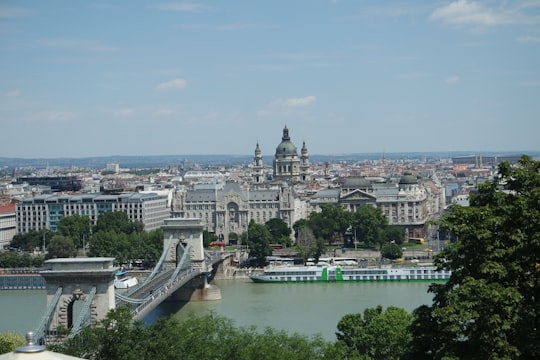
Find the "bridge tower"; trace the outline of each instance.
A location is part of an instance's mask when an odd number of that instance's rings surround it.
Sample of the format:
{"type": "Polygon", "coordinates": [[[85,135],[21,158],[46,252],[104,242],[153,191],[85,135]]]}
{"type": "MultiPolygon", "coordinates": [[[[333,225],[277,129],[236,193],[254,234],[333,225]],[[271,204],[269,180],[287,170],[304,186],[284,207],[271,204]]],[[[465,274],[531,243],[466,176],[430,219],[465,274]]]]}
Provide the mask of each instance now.
{"type": "Polygon", "coordinates": [[[166,270],[186,265],[180,263],[185,248],[189,251],[189,258],[191,269],[200,271],[202,275],[195,278],[188,284],[175,292],[172,296],[175,300],[184,301],[197,301],[216,300],[221,299],[221,292],[217,287],[208,283],[208,274],[213,270],[207,268],[205,257],[203,242],[203,232],[204,226],[200,219],[196,218],[170,218],[164,220],[162,227],[164,235],[164,248],[169,247],[163,266],[166,270]]]}
{"type": "Polygon", "coordinates": [[[183,248],[179,245],[188,246],[190,252],[189,256],[192,268],[200,270],[202,272],[206,272],[205,258],[203,242],[203,230],[204,226],[199,218],[170,218],[164,220],[164,223],[161,227],[164,234],[164,247],[170,246],[167,257],[164,262],[164,268],[176,268],[181,257],[183,248]]]}
{"type": "Polygon", "coordinates": [[[113,266],[114,258],[95,257],[97,258],[59,258],[45,261],[45,270],[40,273],[46,281],[47,303],[47,309],[35,333],[37,339],[44,338],[60,326],[71,330],[73,334],[78,332],[83,327],[103,319],[111,309],[115,308],[114,277],[119,268],[113,266]]]}

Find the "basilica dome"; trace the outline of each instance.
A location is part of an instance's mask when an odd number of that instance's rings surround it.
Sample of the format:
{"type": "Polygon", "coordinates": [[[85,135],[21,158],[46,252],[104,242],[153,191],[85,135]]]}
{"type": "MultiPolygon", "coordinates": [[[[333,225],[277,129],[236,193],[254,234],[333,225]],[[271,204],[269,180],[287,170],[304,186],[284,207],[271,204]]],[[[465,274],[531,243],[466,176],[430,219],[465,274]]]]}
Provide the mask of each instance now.
{"type": "Polygon", "coordinates": [[[278,158],[283,158],[296,157],[298,156],[296,147],[290,140],[288,129],[286,126],[283,131],[283,133],[282,142],[277,146],[276,151],[275,157],[278,158]]]}

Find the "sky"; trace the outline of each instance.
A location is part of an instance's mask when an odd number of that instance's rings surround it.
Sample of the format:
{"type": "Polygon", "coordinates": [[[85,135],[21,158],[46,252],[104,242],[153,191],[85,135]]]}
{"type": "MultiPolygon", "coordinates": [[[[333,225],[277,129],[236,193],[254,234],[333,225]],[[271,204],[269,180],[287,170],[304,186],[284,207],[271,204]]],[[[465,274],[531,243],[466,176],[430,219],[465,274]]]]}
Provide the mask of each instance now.
{"type": "Polygon", "coordinates": [[[310,154],[325,154],[466,151],[473,152],[540,151],[540,0],[491,1],[487,0],[428,1],[422,0],[398,1],[326,0],[132,1],[19,1],[1,0],[0,5],[0,157],[38,158],[137,155],[253,154],[258,142],[263,155],[274,155],[286,125],[299,152],[304,141],[310,154]]]}

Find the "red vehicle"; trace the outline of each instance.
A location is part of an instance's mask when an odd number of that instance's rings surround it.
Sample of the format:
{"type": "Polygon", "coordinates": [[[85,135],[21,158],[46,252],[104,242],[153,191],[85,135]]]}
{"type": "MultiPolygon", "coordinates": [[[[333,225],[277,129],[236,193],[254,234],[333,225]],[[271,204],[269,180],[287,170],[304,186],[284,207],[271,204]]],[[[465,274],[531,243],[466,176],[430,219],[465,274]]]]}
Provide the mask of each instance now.
{"type": "Polygon", "coordinates": [[[210,243],[210,247],[220,247],[224,248],[226,246],[225,242],[218,241],[214,241],[210,243]]]}

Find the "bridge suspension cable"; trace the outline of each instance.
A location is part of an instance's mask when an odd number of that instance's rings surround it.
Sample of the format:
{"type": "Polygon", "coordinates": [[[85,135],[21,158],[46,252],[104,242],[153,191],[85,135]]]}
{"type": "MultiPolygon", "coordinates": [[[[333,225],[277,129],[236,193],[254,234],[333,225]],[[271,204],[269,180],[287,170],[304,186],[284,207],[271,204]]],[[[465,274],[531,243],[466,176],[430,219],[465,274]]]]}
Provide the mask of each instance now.
{"type": "Polygon", "coordinates": [[[56,292],[54,296],[48,306],[45,313],[42,317],[38,326],[34,332],[34,337],[39,340],[45,336],[45,331],[49,326],[53,313],[57,305],[59,300],[62,293],[62,287],[58,287],[56,292]]]}
{"type": "Polygon", "coordinates": [[[162,253],[160,258],[158,262],[154,268],[152,272],[145,281],[145,283],[146,283],[152,280],[155,275],[161,271],[162,265],[167,256],[172,244],[173,240],[174,240],[172,235],[171,235],[163,252],[162,253]]]}
{"type": "Polygon", "coordinates": [[[90,324],[91,320],[91,305],[97,290],[94,285],[86,298],[80,312],[78,317],[74,322],[72,327],[71,332],[68,336],[68,338],[72,338],[78,334],[84,327],[90,324]]]}

